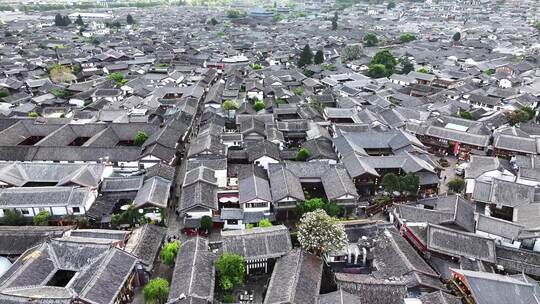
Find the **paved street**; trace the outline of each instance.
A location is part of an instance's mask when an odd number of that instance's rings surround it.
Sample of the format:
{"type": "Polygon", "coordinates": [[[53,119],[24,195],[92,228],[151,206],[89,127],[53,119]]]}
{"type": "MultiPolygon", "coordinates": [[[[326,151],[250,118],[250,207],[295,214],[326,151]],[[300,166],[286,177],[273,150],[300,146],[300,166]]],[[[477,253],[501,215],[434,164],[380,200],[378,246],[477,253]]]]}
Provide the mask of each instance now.
{"type": "Polygon", "coordinates": [[[455,170],[458,163],[458,161],[455,157],[449,156],[444,158],[449,162],[449,166],[443,169],[441,173],[440,184],[439,195],[446,195],[448,191],[447,182],[454,178],[456,175],[455,170]]]}

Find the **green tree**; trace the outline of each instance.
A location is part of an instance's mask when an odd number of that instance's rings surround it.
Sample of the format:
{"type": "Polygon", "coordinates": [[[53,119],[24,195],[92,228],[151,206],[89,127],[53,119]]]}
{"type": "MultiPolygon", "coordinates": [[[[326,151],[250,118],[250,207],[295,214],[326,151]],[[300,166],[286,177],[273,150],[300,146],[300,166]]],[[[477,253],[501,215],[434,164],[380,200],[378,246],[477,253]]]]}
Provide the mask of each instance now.
{"type": "Polygon", "coordinates": [[[416,40],[416,36],[413,35],[409,33],[407,33],[402,35],[401,35],[399,39],[400,39],[401,42],[405,43],[410,42],[416,40]]]}
{"type": "Polygon", "coordinates": [[[49,222],[49,212],[47,211],[40,211],[38,214],[33,217],[33,224],[36,226],[47,226],[49,222]]]}
{"type": "Polygon", "coordinates": [[[466,111],[461,111],[459,114],[460,117],[466,119],[472,120],[473,118],[472,114],[470,112],[466,111]]]}
{"type": "Polygon", "coordinates": [[[308,65],[313,63],[313,54],[308,44],[306,44],[301,53],[298,62],[298,66],[301,67],[308,65]]]}
{"type": "Polygon", "coordinates": [[[33,111],[31,112],[30,113],[29,111],[28,116],[32,118],[36,118],[40,116],[39,115],[37,112],[33,111]]]}
{"type": "Polygon", "coordinates": [[[332,30],[337,30],[338,26],[338,14],[337,10],[334,14],[334,17],[332,19],[332,30]]]}
{"type": "Polygon", "coordinates": [[[238,102],[237,102],[233,100],[225,100],[222,104],[222,110],[227,111],[227,115],[230,119],[231,118],[230,113],[231,110],[235,110],[239,108],[238,102]]]}
{"type": "Polygon", "coordinates": [[[522,109],[506,113],[505,112],[505,116],[509,124],[513,126],[520,123],[529,121],[535,117],[535,112],[532,108],[528,107],[527,107],[522,108],[522,109]]]}
{"type": "Polygon", "coordinates": [[[533,26],[537,30],[540,32],[540,21],[536,21],[533,26]]]}
{"type": "Polygon", "coordinates": [[[273,226],[270,220],[268,219],[263,219],[258,222],[258,227],[266,228],[267,227],[271,227],[273,226]]]}
{"type": "Polygon", "coordinates": [[[162,278],[155,278],[148,282],[143,289],[143,293],[144,303],[149,304],[165,304],[167,301],[169,293],[169,285],[168,281],[162,278]]]}
{"type": "Polygon", "coordinates": [[[246,16],[246,14],[245,12],[240,10],[233,9],[228,11],[227,12],[227,17],[232,19],[239,18],[246,16]]]}
{"type": "Polygon", "coordinates": [[[258,112],[259,111],[263,109],[265,109],[266,105],[265,105],[264,101],[259,101],[259,100],[255,102],[252,107],[254,110],[258,112]]]}
{"type": "Polygon", "coordinates": [[[394,8],[396,7],[396,3],[394,1],[390,1],[387,5],[387,9],[389,10],[394,8]]]}
{"type": "Polygon", "coordinates": [[[143,131],[137,131],[134,141],[134,144],[137,146],[142,146],[144,142],[148,139],[148,135],[143,131]]]}
{"type": "Polygon", "coordinates": [[[230,253],[223,253],[218,259],[215,264],[218,273],[219,279],[219,284],[223,290],[231,290],[237,287],[243,286],[245,281],[245,261],[243,257],[239,255],[230,253]]]}
{"type": "Polygon", "coordinates": [[[55,26],[63,26],[63,18],[61,14],[57,13],[55,16],[55,26]]]}
{"type": "Polygon", "coordinates": [[[534,109],[529,106],[526,106],[522,108],[521,111],[525,112],[527,115],[527,120],[531,120],[535,117],[536,113],[534,109]]]}
{"type": "Polygon", "coordinates": [[[465,188],[465,183],[464,179],[459,177],[455,177],[447,182],[447,185],[448,189],[455,193],[461,193],[465,188]]]}
{"type": "Polygon", "coordinates": [[[72,66],[72,71],[77,74],[81,72],[82,71],[82,67],[80,63],[78,63],[72,66]]]}
{"type": "Polygon", "coordinates": [[[14,209],[4,209],[4,222],[6,225],[13,226],[19,226],[24,224],[24,217],[20,210],[14,209]]]}
{"type": "Polygon", "coordinates": [[[128,14],[126,18],[126,21],[128,25],[131,25],[135,23],[135,21],[132,15],[130,14],[128,14]]]}
{"type": "Polygon", "coordinates": [[[295,210],[296,215],[300,218],[306,213],[314,211],[318,209],[323,209],[324,205],[324,203],[323,199],[319,198],[314,198],[307,200],[296,205],[295,210]]]}
{"type": "Polygon", "coordinates": [[[8,90],[7,89],[1,88],[0,91],[0,99],[6,97],[10,95],[8,90]]]}
{"type": "Polygon", "coordinates": [[[71,24],[72,22],[70,18],[69,19],[69,15],[68,17],[67,15],[63,17],[63,26],[67,26],[71,24]]]}
{"type": "Polygon", "coordinates": [[[422,67],[421,69],[420,67],[417,71],[417,72],[425,74],[428,74],[429,72],[430,71],[426,68],[422,67]]]}
{"type": "Polygon", "coordinates": [[[214,18],[216,17],[212,17],[209,22],[209,24],[213,25],[211,26],[216,26],[219,22],[214,18]]]}
{"type": "Polygon", "coordinates": [[[382,180],[382,184],[384,188],[385,191],[391,194],[392,193],[396,191],[400,191],[400,180],[399,176],[398,176],[393,173],[389,173],[385,174],[382,180]]]}
{"type": "Polygon", "coordinates": [[[207,232],[211,231],[213,226],[213,222],[211,217],[207,215],[206,215],[202,217],[201,220],[200,228],[205,231],[207,232]]]}
{"type": "Polygon", "coordinates": [[[381,78],[389,75],[388,74],[388,73],[385,66],[382,64],[371,64],[368,66],[368,70],[367,75],[372,78],[381,78]]]}
{"type": "Polygon", "coordinates": [[[69,96],[69,94],[66,90],[58,88],[55,88],[51,90],[51,94],[58,98],[65,98],[69,96]]]}
{"type": "Polygon", "coordinates": [[[314,59],[314,63],[317,64],[322,64],[324,61],[324,54],[322,50],[318,50],[315,55],[314,59]]]}
{"type": "Polygon", "coordinates": [[[119,72],[113,72],[106,78],[113,81],[117,84],[115,85],[121,86],[127,83],[128,82],[125,78],[123,74],[119,72]]]}
{"type": "Polygon", "coordinates": [[[176,240],[176,241],[171,242],[164,245],[160,252],[160,257],[162,261],[165,265],[172,266],[174,265],[176,257],[180,248],[180,241],[176,240]]]}
{"type": "Polygon", "coordinates": [[[236,300],[234,295],[230,294],[225,294],[223,297],[223,303],[236,303],[236,300]]]}
{"type": "Polygon", "coordinates": [[[393,74],[397,61],[395,57],[388,50],[384,50],[375,54],[375,55],[372,59],[370,65],[379,64],[380,64],[384,65],[385,69],[385,76],[389,76],[393,74]]]}
{"type": "Polygon", "coordinates": [[[302,87],[298,87],[294,89],[294,94],[298,96],[299,96],[303,95],[303,91],[304,92],[302,87]]]}
{"type": "Polygon", "coordinates": [[[407,74],[412,71],[414,71],[414,66],[407,57],[403,57],[399,59],[399,63],[401,64],[401,74],[407,74]]]}
{"type": "Polygon", "coordinates": [[[420,177],[413,173],[408,173],[404,176],[400,176],[400,192],[404,192],[408,193],[412,195],[417,195],[419,189],[420,183],[420,177]]]}
{"type": "Polygon", "coordinates": [[[452,38],[454,42],[456,42],[460,41],[461,37],[461,33],[460,32],[456,32],[453,36],[452,38]]]}
{"type": "Polygon", "coordinates": [[[77,79],[72,73],[72,71],[69,67],[58,64],[53,64],[49,70],[49,75],[52,81],[57,83],[61,83],[73,81],[77,79]]]}
{"type": "Polygon", "coordinates": [[[278,22],[282,21],[284,19],[284,15],[280,13],[278,13],[273,16],[273,21],[277,23],[278,22]]]}
{"type": "Polygon", "coordinates": [[[81,27],[85,25],[83,20],[81,16],[82,15],[78,15],[76,20],[75,23],[76,24],[79,26],[81,26],[81,27]]]}
{"type": "Polygon", "coordinates": [[[341,213],[341,207],[334,202],[328,202],[320,198],[313,198],[305,201],[296,205],[295,212],[300,219],[305,213],[314,211],[318,209],[322,209],[329,215],[334,217],[341,213]]]}
{"type": "Polygon", "coordinates": [[[372,33],[367,33],[363,38],[364,44],[369,47],[374,46],[378,44],[378,39],[376,35],[372,33]]]}
{"type": "Polygon", "coordinates": [[[338,222],[338,220],[330,216],[324,211],[324,210],[318,209],[317,210],[310,212],[304,214],[300,220],[297,234],[301,247],[305,250],[320,256],[327,252],[338,251],[343,249],[347,245],[348,241],[343,225],[338,222]]]}
{"type": "Polygon", "coordinates": [[[351,45],[346,45],[343,49],[340,54],[341,58],[341,61],[344,63],[358,59],[362,53],[362,51],[359,44],[349,44],[351,45]]]}
{"type": "Polygon", "coordinates": [[[296,161],[305,161],[309,158],[310,154],[310,152],[309,150],[305,148],[301,148],[297,154],[295,158],[296,161]]]}

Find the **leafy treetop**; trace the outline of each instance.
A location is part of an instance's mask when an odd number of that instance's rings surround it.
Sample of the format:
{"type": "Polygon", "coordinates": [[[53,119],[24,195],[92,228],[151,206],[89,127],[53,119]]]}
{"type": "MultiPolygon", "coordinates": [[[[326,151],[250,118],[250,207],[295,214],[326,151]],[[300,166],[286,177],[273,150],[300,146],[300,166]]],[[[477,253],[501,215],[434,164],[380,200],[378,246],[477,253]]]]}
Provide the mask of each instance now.
{"type": "Polygon", "coordinates": [[[135,23],[135,21],[132,15],[130,14],[128,14],[126,18],[126,21],[128,25],[131,25],[135,23]]]}
{"type": "Polygon", "coordinates": [[[37,226],[47,226],[49,221],[49,212],[44,210],[45,211],[40,211],[38,214],[33,217],[33,224],[37,226]]]}
{"type": "Polygon", "coordinates": [[[306,44],[303,49],[300,55],[300,57],[298,61],[298,66],[301,67],[308,65],[313,63],[313,54],[308,44],[306,44]]]}
{"type": "Polygon", "coordinates": [[[374,46],[378,44],[378,39],[376,35],[372,33],[368,33],[364,36],[363,40],[365,44],[365,45],[369,47],[374,46]]]}
{"type": "Polygon", "coordinates": [[[144,142],[148,139],[148,135],[143,131],[137,131],[134,141],[134,144],[137,146],[142,146],[144,142]]]}
{"type": "Polygon", "coordinates": [[[410,42],[416,40],[416,36],[409,33],[408,33],[401,35],[400,38],[399,38],[401,42],[405,43],[410,42]]]}
{"type": "Polygon", "coordinates": [[[340,213],[341,209],[335,202],[328,202],[321,198],[313,198],[305,201],[299,204],[295,207],[295,211],[296,215],[300,218],[306,213],[314,211],[318,209],[324,210],[328,215],[332,216],[336,216],[340,213]]]}
{"type": "Polygon", "coordinates": [[[176,257],[180,249],[180,243],[177,239],[176,241],[165,244],[160,253],[160,257],[164,264],[170,266],[174,265],[176,257]]]}
{"type": "Polygon", "coordinates": [[[225,253],[219,257],[215,264],[219,277],[219,284],[223,290],[230,290],[244,285],[245,277],[245,261],[243,257],[239,255],[230,253],[225,253]]]}
{"type": "Polygon", "coordinates": [[[324,61],[324,54],[322,50],[318,50],[315,55],[314,59],[314,63],[317,64],[322,64],[324,61]]]}
{"type": "Polygon", "coordinates": [[[168,281],[162,278],[155,278],[148,282],[143,289],[143,297],[145,303],[162,304],[166,303],[169,293],[169,285],[168,281]]]}
{"type": "Polygon", "coordinates": [[[319,256],[327,252],[342,250],[348,243],[346,234],[343,225],[338,222],[337,219],[330,217],[323,209],[318,209],[311,212],[305,213],[302,217],[298,226],[298,239],[302,248],[319,256]]]}
{"type": "Polygon", "coordinates": [[[305,161],[309,158],[310,154],[310,152],[309,150],[305,148],[301,148],[297,154],[295,158],[296,161],[305,161]]]}

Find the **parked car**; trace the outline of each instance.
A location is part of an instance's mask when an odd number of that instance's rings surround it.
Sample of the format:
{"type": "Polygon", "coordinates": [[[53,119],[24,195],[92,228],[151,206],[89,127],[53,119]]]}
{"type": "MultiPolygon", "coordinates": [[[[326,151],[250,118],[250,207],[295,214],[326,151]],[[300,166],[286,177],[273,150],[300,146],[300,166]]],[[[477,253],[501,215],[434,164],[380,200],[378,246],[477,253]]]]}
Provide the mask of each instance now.
{"type": "Polygon", "coordinates": [[[463,176],[468,165],[468,163],[462,163],[457,165],[456,164],[455,174],[459,176],[463,176]]]}

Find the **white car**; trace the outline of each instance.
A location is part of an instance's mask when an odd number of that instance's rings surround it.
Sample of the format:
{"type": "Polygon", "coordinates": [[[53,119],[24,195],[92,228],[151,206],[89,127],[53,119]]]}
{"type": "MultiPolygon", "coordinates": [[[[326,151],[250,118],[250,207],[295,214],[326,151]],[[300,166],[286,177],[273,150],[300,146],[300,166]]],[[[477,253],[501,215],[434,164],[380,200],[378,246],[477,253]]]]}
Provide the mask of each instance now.
{"type": "Polygon", "coordinates": [[[468,163],[462,163],[458,165],[456,165],[456,167],[455,171],[456,175],[463,176],[468,165],[468,163]]]}

